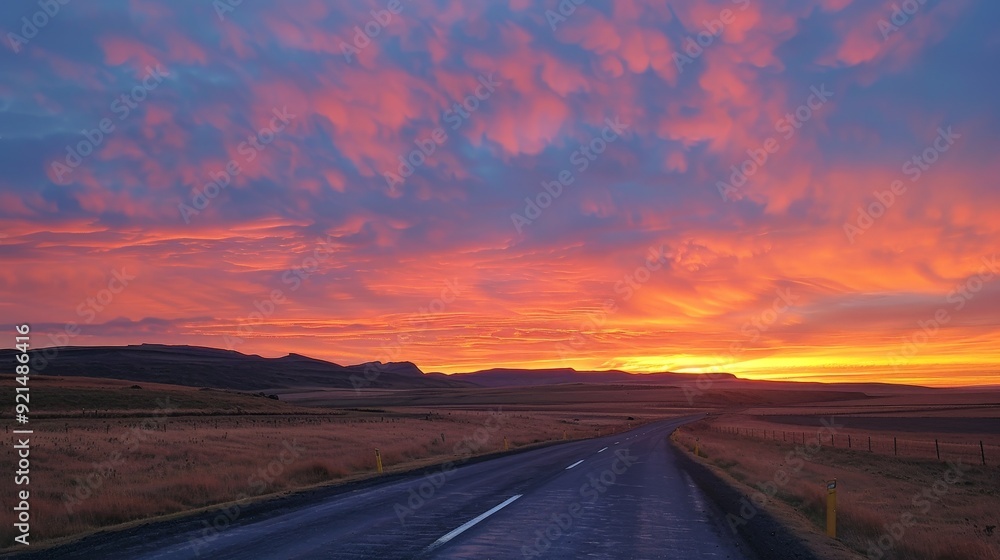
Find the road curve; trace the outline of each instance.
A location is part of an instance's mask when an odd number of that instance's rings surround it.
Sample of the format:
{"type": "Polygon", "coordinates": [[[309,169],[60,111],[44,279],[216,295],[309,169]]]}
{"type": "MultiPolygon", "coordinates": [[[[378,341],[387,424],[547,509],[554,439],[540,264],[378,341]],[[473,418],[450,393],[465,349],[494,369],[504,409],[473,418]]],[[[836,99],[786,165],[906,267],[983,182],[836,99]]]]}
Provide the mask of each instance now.
{"type": "Polygon", "coordinates": [[[61,547],[16,558],[31,558],[176,560],[181,559],[422,559],[697,559],[754,559],[748,548],[729,531],[722,518],[687,475],[680,470],[666,436],[690,418],[659,421],[622,434],[555,445],[444,470],[439,469],[350,490],[270,514],[244,516],[222,532],[205,533],[204,524],[168,522],[150,524],[119,535],[115,533],[95,536],[61,547]]]}

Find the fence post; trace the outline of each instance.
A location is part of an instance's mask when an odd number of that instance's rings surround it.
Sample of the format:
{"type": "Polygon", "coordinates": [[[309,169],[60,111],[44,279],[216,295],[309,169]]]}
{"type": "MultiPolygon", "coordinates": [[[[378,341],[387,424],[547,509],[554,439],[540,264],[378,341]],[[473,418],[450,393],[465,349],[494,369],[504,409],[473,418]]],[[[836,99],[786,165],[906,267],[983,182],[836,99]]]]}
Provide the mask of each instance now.
{"type": "Polygon", "coordinates": [[[828,537],[836,538],[836,504],[837,506],[836,491],[837,481],[834,479],[827,483],[828,494],[827,495],[827,500],[826,533],[828,537]]]}
{"type": "Polygon", "coordinates": [[[849,449],[852,448],[852,443],[851,436],[849,433],[848,436],[849,449]]]}
{"type": "Polygon", "coordinates": [[[937,460],[940,461],[941,457],[940,455],[940,451],[938,439],[935,439],[935,446],[936,450],[937,460]]]}
{"type": "Polygon", "coordinates": [[[897,439],[894,435],[893,441],[894,439],[894,455],[898,455],[897,439]]]}
{"type": "Polygon", "coordinates": [[[868,446],[869,452],[872,452],[872,443],[870,435],[868,438],[868,446]]]}
{"type": "Polygon", "coordinates": [[[984,448],[983,443],[981,439],[980,443],[982,462],[983,467],[987,464],[986,461],[984,448]]]}

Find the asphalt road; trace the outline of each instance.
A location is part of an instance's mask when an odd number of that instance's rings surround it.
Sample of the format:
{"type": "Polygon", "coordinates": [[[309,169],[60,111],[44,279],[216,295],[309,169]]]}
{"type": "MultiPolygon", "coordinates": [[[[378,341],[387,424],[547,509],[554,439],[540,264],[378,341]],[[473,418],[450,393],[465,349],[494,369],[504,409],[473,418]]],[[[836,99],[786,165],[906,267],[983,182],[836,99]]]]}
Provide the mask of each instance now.
{"type": "Polygon", "coordinates": [[[100,535],[43,553],[44,558],[120,558],[153,560],[202,559],[510,559],[533,558],[564,559],[753,559],[746,546],[730,533],[721,516],[677,464],[666,436],[684,421],[675,419],[642,426],[624,434],[560,444],[460,466],[448,471],[440,469],[358,488],[265,515],[246,515],[221,532],[205,530],[206,523],[155,523],[121,534],[100,535]]]}

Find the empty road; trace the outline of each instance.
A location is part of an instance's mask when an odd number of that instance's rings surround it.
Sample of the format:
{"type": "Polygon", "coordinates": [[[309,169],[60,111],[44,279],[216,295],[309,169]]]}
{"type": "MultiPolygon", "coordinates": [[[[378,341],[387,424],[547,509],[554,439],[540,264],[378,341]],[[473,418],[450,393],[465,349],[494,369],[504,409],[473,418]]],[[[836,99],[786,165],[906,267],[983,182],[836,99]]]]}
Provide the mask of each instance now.
{"type": "Polygon", "coordinates": [[[666,436],[685,420],[673,419],[645,425],[623,434],[550,446],[462,466],[373,483],[306,501],[243,516],[222,532],[205,531],[208,514],[189,520],[156,523],[121,533],[98,535],[61,548],[22,557],[89,559],[122,558],[152,560],[203,559],[528,559],[743,559],[754,558],[726,527],[722,517],[678,466],[666,436]]]}

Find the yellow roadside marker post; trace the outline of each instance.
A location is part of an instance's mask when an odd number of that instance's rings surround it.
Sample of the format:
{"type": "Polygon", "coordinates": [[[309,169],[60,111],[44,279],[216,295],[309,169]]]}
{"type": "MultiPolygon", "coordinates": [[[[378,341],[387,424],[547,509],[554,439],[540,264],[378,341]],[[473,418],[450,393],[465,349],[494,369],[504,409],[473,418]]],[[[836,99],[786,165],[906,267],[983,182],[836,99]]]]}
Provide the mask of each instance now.
{"type": "Polygon", "coordinates": [[[375,452],[377,471],[379,474],[383,473],[383,465],[381,456],[379,451],[376,447],[375,452]]]}
{"type": "Polygon", "coordinates": [[[503,442],[503,449],[504,451],[508,451],[509,449],[509,443],[507,438],[505,435],[503,442]]]}
{"type": "Polygon", "coordinates": [[[695,442],[694,452],[696,456],[700,456],[699,449],[699,443],[700,439],[698,438],[696,438],[696,444],[695,442]]]}
{"type": "Polygon", "coordinates": [[[827,497],[827,512],[826,533],[828,537],[836,538],[836,490],[837,484],[835,478],[834,480],[827,483],[828,494],[827,497]]]}

